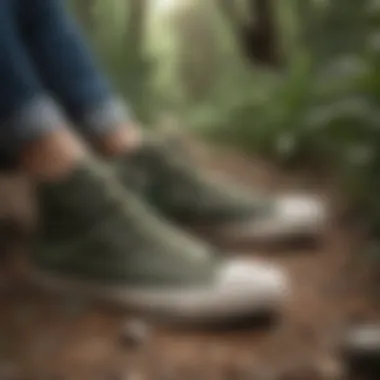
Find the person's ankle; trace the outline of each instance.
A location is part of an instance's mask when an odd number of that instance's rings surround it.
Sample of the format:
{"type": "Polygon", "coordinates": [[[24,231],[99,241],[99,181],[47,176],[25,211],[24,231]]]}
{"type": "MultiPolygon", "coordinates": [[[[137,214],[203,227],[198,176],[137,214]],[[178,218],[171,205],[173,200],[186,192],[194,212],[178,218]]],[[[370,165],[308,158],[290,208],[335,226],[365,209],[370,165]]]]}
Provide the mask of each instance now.
{"type": "Polygon", "coordinates": [[[126,124],[115,130],[109,133],[103,135],[93,140],[93,145],[96,151],[100,154],[105,157],[117,157],[125,154],[132,153],[137,150],[138,150],[141,145],[142,141],[142,134],[140,128],[134,125],[130,125],[126,124]]]}
{"type": "Polygon", "coordinates": [[[66,129],[61,129],[58,131],[54,131],[28,143],[23,149],[19,157],[20,167],[23,172],[34,181],[54,181],[66,177],[77,165],[81,161],[86,157],[87,153],[86,149],[79,139],[70,131],[66,129]]]}

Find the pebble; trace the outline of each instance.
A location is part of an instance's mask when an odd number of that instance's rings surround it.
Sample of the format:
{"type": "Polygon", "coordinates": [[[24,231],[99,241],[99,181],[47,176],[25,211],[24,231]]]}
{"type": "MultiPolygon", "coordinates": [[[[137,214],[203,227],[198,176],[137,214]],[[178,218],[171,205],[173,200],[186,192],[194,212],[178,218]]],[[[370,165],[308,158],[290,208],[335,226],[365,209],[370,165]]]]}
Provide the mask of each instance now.
{"type": "Polygon", "coordinates": [[[336,360],[332,358],[324,358],[316,363],[316,368],[324,380],[338,380],[344,378],[345,373],[345,369],[343,363],[338,360],[336,360]]]}
{"type": "Polygon", "coordinates": [[[149,325],[142,320],[137,319],[135,320],[129,321],[123,326],[120,338],[121,345],[125,348],[137,348],[144,344],[149,338],[151,334],[151,329],[149,325]]]}
{"type": "Polygon", "coordinates": [[[348,349],[355,350],[363,352],[378,352],[380,356],[380,325],[363,325],[358,327],[350,329],[344,338],[344,342],[343,342],[348,349]]]}
{"type": "Polygon", "coordinates": [[[348,330],[342,340],[342,355],[349,373],[356,376],[364,375],[373,378],[380,378],[380,325],[376,325],[363,324],[348,330]]]}

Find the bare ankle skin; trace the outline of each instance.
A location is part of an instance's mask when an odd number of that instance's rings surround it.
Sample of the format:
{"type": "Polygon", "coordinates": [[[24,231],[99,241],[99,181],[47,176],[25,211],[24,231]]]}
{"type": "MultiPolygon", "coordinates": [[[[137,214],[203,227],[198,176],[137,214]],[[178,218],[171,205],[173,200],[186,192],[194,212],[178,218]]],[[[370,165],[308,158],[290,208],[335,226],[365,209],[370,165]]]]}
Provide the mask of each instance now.
{"type": "Polygon", "coordinates": [[[58,180],[68,175],[76,165],[78,161],[82,160],[86,155],[86,149],[80,140],[68,129],[61,129],[45,135],[40,138],[29,143],[25,146],[20,155],[20,168],[28,177],[34,181],[41,181],[58,180]]]}
{"type": "Polygon", "coordinates": [[[102,155],[106,157],[116,157],[122,155],[126,153],[135,151],[140,147],[142,140],[142,134],[140,129],[138,126],[131,124],[126,124],[119,126],[121,127],[112,132],[99,137],[93,141],[93,145],[96,151],[102,155]]]}

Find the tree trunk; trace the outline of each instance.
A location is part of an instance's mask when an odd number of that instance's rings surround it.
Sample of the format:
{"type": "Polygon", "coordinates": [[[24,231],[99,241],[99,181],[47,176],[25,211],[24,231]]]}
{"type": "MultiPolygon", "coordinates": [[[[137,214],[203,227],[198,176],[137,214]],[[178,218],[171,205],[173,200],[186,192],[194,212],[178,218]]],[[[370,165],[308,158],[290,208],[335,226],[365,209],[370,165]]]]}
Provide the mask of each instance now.
{"type": "Polygon", "coordinates": [[[128,0],[127,3],[126,25],[124,38],[123,57],[123,72],[121,75],[123,83],[123,88],[129,99],[138,118],[148,122],[150,110],[148,112],[150,94],[148,86],[150,82],[151,69],[149,60],[145,53],[147,10],[148,10],[149,0],[128,0]]]}
{"type": "Polygon", "coordinates": [[[252,17],[250,22],[243,22],[239,18],[238,13],[234,7],[233,0],[220,0],[221,7],[224,13],[228,18],[233,29],[238,38],[243,51],[249,60],[253,63],[258,63],[270,66],[277,67],[282,64],[283,59],[275,15],[274,0],[249,0],[249,11],[252,17]]]}
{"type": "Polygon", "coordinates": [[[129,5],[128,12],[126,34],[127,48],[131,49],[131,53],[135,54],[137,56],[141,56],[144,44],[145,34],[145,26],[146,16],[147,10],[148,0],[128,0],[129,5]]]}

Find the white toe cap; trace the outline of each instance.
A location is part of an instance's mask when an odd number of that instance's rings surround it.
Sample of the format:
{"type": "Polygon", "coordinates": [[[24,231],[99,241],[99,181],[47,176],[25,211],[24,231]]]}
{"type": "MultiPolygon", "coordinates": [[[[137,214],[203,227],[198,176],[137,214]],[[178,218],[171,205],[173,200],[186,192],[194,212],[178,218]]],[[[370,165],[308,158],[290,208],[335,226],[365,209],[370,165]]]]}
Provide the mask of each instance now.
{"type": "Polygon", "coordinates": [[[187,293],[181,300],[179,307],[184,314],[203,316],[206,318],[216,318],[220,319],[248,315],[265,312],[271,312],[281,308],[283,303],[289,294],[290,287],[287,277],[281,270],[274,266],[267,264],[250,260],[230,260],[223,263],[212,286],[187,293]]]}
{"type": "Polygon", "coordinates": [[[254,239],[268,241],[276,241],[295,236],[312,235],[316,235],[320,233],[324,227],[328,218],[325,202],[321,199],[308,196],[303,196],[291,195],[281,197],[276,199],[272,211],[266,215],[254,218],[250,221],[240,222],[223,227],[222,234],[228,238],[240,239],[243,240],[254,239]]]}
{"type": "Polygon", "coordinates": [[[300,224],[306,223],[321,224],[325,222],[327,216],[326,205],[321,198],[298,195],[283,196],[277,200],[275,208],[277,213],[281,218],[290,222],[296,222],[300,224]]]}

